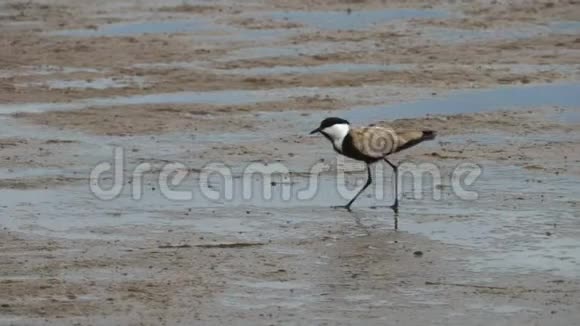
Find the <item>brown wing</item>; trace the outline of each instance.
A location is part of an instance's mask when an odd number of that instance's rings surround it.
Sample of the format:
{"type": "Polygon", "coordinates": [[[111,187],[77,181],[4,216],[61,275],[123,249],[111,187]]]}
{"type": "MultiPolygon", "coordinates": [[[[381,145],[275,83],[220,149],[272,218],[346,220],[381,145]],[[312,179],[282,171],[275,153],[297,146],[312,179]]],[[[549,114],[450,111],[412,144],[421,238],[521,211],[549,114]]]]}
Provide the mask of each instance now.
{"type": "Polygon", "coordinates": [[[435,138],[436,134],[434,131],[428,130],[419,131],[415,130],[397,130],[396,133],[398,137],[398,143],[395,152],[399,152],[400,151],[416,145],[417,144],[427,140],[431,140],[435,138]]]}
{"type": "Polygon", "coordinates": [[[436,135],[435,131],[425,130],[421,131],[415,130],[398,130],[396,132],[393,128],[386,126],[370,126],[372,127],[352,128],[350,132],[354,148],[364,155],[373,158],[379,159],[393,153],[395,153],[413,146],[421,142],[434,139],[436,135]]]}
{"type": "Polygon", "coordinates": [[[372,127],[352,128],[350,132],[354,148],[366,156],[379,159],[395,151],[399,142],[397,135],[392,128],[386,127],[370,126],[372,127]]]}

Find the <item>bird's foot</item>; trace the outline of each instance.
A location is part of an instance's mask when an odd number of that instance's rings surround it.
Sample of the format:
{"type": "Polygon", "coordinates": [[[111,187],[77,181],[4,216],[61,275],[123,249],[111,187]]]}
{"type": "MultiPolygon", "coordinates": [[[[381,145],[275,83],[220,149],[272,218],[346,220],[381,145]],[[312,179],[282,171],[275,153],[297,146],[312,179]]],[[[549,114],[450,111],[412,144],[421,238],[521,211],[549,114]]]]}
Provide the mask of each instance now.
{"type": "Polygon", "coordinates": [[[340,205],[338,206],[331,206],[331,208],[338,209],[345,209],[349,212],[353,212],[352,211],[349,205],[340,205]]]}
{"type": "Polygon", "coordinates": [[[394,205],[389,206],[389,208],[391,208],[395,214],[398,214],[399,213],[399,209],[397,204],[394,205]]]}
{"type": "Polygon", "coordinates": [[[375,210],[381,208],[388,208],[392,210],[396,213],[398,213],[398,205],[375,205],[373,206],[369,206],[369,208],[375,210]]]}

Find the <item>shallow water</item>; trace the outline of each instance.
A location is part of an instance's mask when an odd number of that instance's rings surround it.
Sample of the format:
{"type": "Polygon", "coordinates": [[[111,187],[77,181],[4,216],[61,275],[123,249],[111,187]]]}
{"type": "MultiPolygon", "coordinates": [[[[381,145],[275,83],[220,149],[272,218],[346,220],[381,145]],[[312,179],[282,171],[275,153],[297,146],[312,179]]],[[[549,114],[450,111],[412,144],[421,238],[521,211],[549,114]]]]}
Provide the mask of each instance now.
{"type": "Polygon", "coordinates": [[[528,107],[555,106],[565,108],[573,108],[578,106],[578,91],[580,84],[576,83],[559,83],[555,84],[501,87],[488,90],[475,90],[457,91],[445,96],[439,96],[431,99],[388,106],[359,107],[344,112],[343,116],[347,119],[358,122],[364,122],[391,119],[420,117],[429,114],[453,114],[487,112],[503,109],[507,110],[528,107]]]}
{"type": "Polygon", "coordinates": [[[147,83],[144,77],[132,77],[114,78],[111,77],[107,78],[99,78],[87,80],[50,80],[45,82],[33,83],[29,85],[43,86],[52,89],[101,89],[99,90],[114,88],[143,87],[148,84],[147,83]]]}
{"type": "Polygon", "coordinates": [[[475,41],[512,40],[523,39],[544,35],[557,34],[576,34],[580,33],[580,22],[570,21],[563,21],[559,22],[551,22],[545,25],[532,25],[525,27],[515,27],[499,29],[489,29],[471,30],[455,28],[435,27],[429,27],[421,28],[421,34],[426,38],[448,43],[457,43],[475,41]]]}
{"type": "MultiPolygon", "coordinates": [[[[574,83],[565,83],[500,87],[491,89],[485,89],[453,91],[445,95],[432,96],[424,95],[423,99],[391,105],[360,106],[345,110],[335,111],[331,115],[339,116],[357,124],[365,124],[379,121],[422,117],[429,115],[443,115],[497,111],[498,110],[515,110],[530,107],[548,106],[569,109],[550,116],[556,121],[572,123],[579,120],[577,90],[580,89],[580,84],[574,83]]],[[[299,112],[265,112],[260,114],[260,119],[278,119],[285,118],[290,119],[300,125],[304,125],[303,133],[305,134],[312,129],[312,121],[317,121],[327,117],[330,113],[315,111],[308,111],[308,115],[304,115],[299,112]]],[[[371,98],[376,92],[370,92],[365,98],[371,98]]],[[[321,88],[320,94],[324,95],[321,88]]]]}
{"type": "Polygon", "coordinates": [[[580,33],[580,21],[560,21],[556,22],[550,22],[547,26],[550,31],[550,32],[554,33],[563,34],[576,34],[580,33]]]}
{"type": "Polygon", "coordinates": [[[63,103],[33,103],[0,105],[0,114],[11,114],[21,112],[42,112],[60,110],[76,110],[91,107],[102,107],[120,105],[159,104],[188,104],[197,103],[202,104],[225,105],[246,104],[285,100],[297,96],[333,96],[347,99],[356,96],[364,98],[374,97],[380,99],[389,97],[391,92],[399,93],[405,90],[394,86],[389,92],[382,86],[366,86],[364,87],[334,87],[330,88],[312,87],[301,87],[255,90],[228,90],[197,92],[196,91],[186,92],[165,93],[105,98],[95,98],[63,103]]]}
{"type": "Polygon", "coordinates": [[[580,189],[580,180],[576,177],[544,174],[539,175],[519,167],[480,162],[484,172],[477,182],[476,188],[479,193],[479,199],[471,202],[445,197],[448,205],[433,207],[442,204],[425,201],[414,201],[418,206],[414,218],[408,221],[407,230],[418,233],[439,241],[472,249],[482,254],[470,258],[470,269],[476,272],[486,271],[494,272],[526,273],[532,271],[540,271],[566,277],[575,277],[580,275],[580,256],[575,248],[580,247],[580,239],[576,236],[580,230],[578,222],[580,217],[575,204],[575,195],[580,189]],[[533,182],[529,180],[539,180],[542,182],[533,182]]]}
{"type": "MultiPolygon", "coordinates": [[[[357,107],[340,112],[345,118],[354,122],[364,122],[389,119],[418,117],[430,114],[451,114],[485,112],[500,109],[511,109],[528,106],[545,106],[576,107],[578,103],[577,98],[578,83],[550,84],[502,87],[486,90],[453,91],[448,95],[390,106],[388,105],[357,107]]],[[[192,103],[222,105],[245,104],[284,100],[298,96],[329,96],[347,100],[355,96],[378,101],[389,98],[389,91],[398,92],[396,87],[388,89],[376,86],[367,87],[339,87],[335,88],[303,87],[263,90],[233,90],[198,92],[180,92],[105,98],[97,98],[65,103],[36,103],[0,105],[0,114],[11,114],[21,112],[39,112],[82,109],[88,107],[101,107],[121,105],[160,104],[185,104],[192,103]]],[[[322,114],[314,111],[311,116],[317,117],[322,114]]]]}
{"type": "MultiPolygon", "coordinates": [[[[272,199],[263,198],[264,180],[251,180],[253,193],[248,199],[242,198],[241,179],[234,176],[234,198],[230,200],[208,198],[206,193],[222,192],[224,185],[216,176],[210,179],[210,187],[202,193],[197,175],[192,175],[180,186],[171,190],[190,191],[193,197],[187,200],[169,200],[167,190],[154,189],[154,178],[145,177],[142,198],[138,200],[130,198],[132,186],[127,184],[121,196],[111,201],[101,201],[88,192],[86,187],[70,186],[44,190],[5,190],[0,200],[0,207],[6,216],[14,216],[2,222],[9,229],[67,238],[124,238],[123,229],[144,227],[150,230],[170,228],[193,228],[198,231],[256,241],[291,238],[306,239],[321,234],[326,223],[357,223],[378,229],[389,229],[393,227],[392,212],[386,208],[371,209],[372,205],[389,205],[392,201],[391,171],[382,166],[381,177],[375,176],[375,184],[357,201],[352,214],[328,207],[346,202],[363,180],[364,173],[348,176],[350,193],[340,193],[334,175],[321,175],[318,188],[311,197],[301,198],[296,194],[307,189],[309,179],[305,176],[292,177],[292,184],[279,183],[272,187],[272,199]],[[286,186],[291,189],[291,196],[287,201],[282,195],[286,186]]],[[[462,200],[450,189],[443,190],[439,201],[429,183],[423,185],[422,197],[415,198],[409,181],[404,182],[402,188],[403,195],[399,224],[402,231],[420,235],[451,245],[457,245],[475,252],[469,259],[469,269],[475,272],[488,271],[518,273],[538,271],[566,277],[580,276],[580,258],[576,249],[580,246],[580,239],[573,235],[580,232],[577,207],[572,204],[580,190],[580,180],[567,176],[544,176],[541,183],[529,183],[538,176],[521,168],[484,163],[484,173],[472,188],[479,192],[479,200],[462,200]],[[521,196],[527,198],[523,207],[512,199],[521,196]]]]}

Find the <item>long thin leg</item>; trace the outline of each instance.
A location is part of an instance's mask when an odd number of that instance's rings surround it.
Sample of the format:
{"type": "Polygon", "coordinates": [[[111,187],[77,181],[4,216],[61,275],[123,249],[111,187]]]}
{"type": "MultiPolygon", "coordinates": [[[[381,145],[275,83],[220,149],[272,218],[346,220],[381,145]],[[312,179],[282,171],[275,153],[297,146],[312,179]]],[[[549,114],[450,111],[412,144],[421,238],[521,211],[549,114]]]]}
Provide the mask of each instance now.
{"type": "Polygon", "coordinates": [[[384,160],[393,168],[394,174],[395,187],[394,188],[394,196],[395,200],[393,205],[391,207],[395,213],[398,213],[398,205],[399,207],[398,200],[398,167],[392,163],[386,158],[384,160]]]}
{"type": "Polygon", "coordinates": [[[352,204],[363,191],[372,183],[372,179],[370,165],[367,164],[367,168],[368,176],[366,184],[363,187],[348,203],[348,204],[340,208],[344,208],[350,211],[350,207],[352,204]]]}

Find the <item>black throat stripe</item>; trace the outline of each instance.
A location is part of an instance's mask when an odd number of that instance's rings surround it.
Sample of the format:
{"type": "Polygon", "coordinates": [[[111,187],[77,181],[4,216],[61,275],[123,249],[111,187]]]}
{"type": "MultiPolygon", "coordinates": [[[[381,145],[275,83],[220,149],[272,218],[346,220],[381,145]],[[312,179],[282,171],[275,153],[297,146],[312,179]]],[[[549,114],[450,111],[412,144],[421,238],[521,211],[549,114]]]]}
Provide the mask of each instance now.
{"type": "Polygon", "coordinates": [[[349,132],[345,137],[342,144],[342,153],[343,155],[356,160],[363,161],[369,163],[376,162],[382,158],[376,158],[368,156],[364,154],[355,147],[353,143],[353,138],[349,132]]]}

